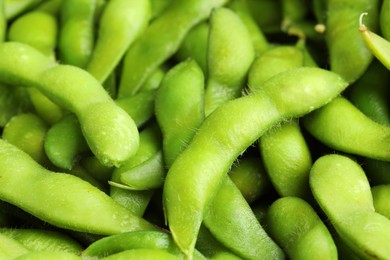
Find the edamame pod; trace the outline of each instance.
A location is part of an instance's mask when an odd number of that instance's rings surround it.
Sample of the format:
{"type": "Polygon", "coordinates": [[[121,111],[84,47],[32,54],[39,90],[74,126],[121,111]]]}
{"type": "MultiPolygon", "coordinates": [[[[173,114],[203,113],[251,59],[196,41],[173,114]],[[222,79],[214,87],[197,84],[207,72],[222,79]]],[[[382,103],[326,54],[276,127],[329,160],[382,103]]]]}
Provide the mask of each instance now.
{"type": "Polygon", "coordinates": [[[118,64],[121,59],[129,47],[147,26],[150,18],[150,4],[149,0],[110,0],[106,5],[100,18],[97,39],[90,59],[85,69],[90,73],[101,83],[103,83],[118,64]]]}
{"type": "Polygon", "coordinates": [[[18,241],[28,249],[32,251],[41,251],[62,252],[66,252],[78,255],[82,252],[83,248],[79,243],[67,235],[63,233],[56,231],[40,229],[36,229],[16,228],[13,229],[9,228],[0,228],[0,234],[5,235],[18,241]]]}
{"type": "Polygon", "coordinates": [[[378,29],[378,22],[379,0],[356,0],[352,3],[348,0],[327,0],[326,32],[325,39],[328,47],[329,55],[330,69],[344,77],[347,82],[351,83],[357,80],[364,72],[372,61],[373,56],[362,39],[357,29],[357,22],[361,13],[366,12],[371,13],[367,20],[368,26],[375,31],[378,29]]]}
{"type": "Polygon", "coordinates": [[[46,166],[50,165],[47,157],[43,148],[44,140],[46,134],[48,129],[48,125],[40,118],[36,115],[32,113],[25,113],[23,114],[16,115],[9,120],[3,129],[2,136],[3,139],[16,146],[27,153],[36,161],[42,165],[46,166]]]}
{"type": "Polygon", "coordinates": [[[201,69],[194,60],[190,59],[180,63],[167,72],[157,92],[155,103],[155,114],[157,121],[162,133],[163,153],[165,165],[169,168],[180,153],[183,151],[194,135],[204,119],[204,76],[201,69]],[[191,99],[187,98],[191,95],[191,99]]]}
{"type": "Polygon", "coordinates": [[[154,124],[150,125],[140,132],[140,145],[136,154],[123,165],[121,167],[114,169],[110,182],[114,184],[110,186],[110,196],[117,202],[128,209],[136,215],[141,216],[143,215],[145,210],[148,205],[153,193],[153,190],[141,191],[135,191],[126,189],[116,184],[121,184],[120,178],[121,174],[138,166],[149,159],[161,149],[161,135],[158,127],[154,124]]]}
{"type": "Polygon", "coordinates": [[[336,154],[330,154],[321,157],[315,161],[310,173],[310,184],[314,197],[323,211],[332,223],[336,231],[347,245],[360,257],[366,259],[388,259],[390,254],[390,220],[380,214],[375,212],[373,202],[370,185],[365,174],[360,165],[348,157],[336,154]]]}
{"type": "Polygon", "coordinates": [[[113,166],[118,166],[136,153],[139,143],[139,135],[138,130],[133,120],[124,110],[117,106],[98,81],[91,75],[87,72],[77,67],[69,65],[58,65],[28,45],[14,42],[0,44],[0,56],[4,57],[0,62],[0,80],[10,84],[36,87],[54,102],[76,114],[80,122],[83,133],[91,150],[99,159],[104,165],[113,166]]]}
{"type": "Polygon", "coordinates": [[[30,251],[18,241],[7,236],[3,234],[0,234],[0,258],[3,259],[14,259],[19,256],[29,253],[30,251]]]}
{"type": "Polygon", "coordinates": [[[163,63],[176,52],[185,36],[191,28],[208,17],[212,9],[221,6],[227,2],[227,0],[173,0],[169,6],[155,19],[152,21],[145,31],[129,49],[125,55],[122,73],[119,86],[118,97],[133,95],[138,92],[143,83],[155,69],[163,63]],[[161,37],[162,30],[165,34],[161,37]]]}
{"type": "Polygon", "coordinates": [[[284,197],[278,199],[273,202],[267,211],[266,222],[266,229],[270,235],[283,249],[289,257],[291,259],[338,259],[338,255],[336,246],[329,231],[316,212],[306,201],[297,197],[284,197]]]}
{"type": "Polygon", "coordinates": [[[221,7],[213,11],[210,16],[210,28],[207,52],[207,80],[205,94],[205,115],[207,116],[223,103],[229,100],[239,97],[244,86],[248,71],[255,57],[254,47],[251,40],[248,30],[237,14],[227,8],[221,7]]]}
{"type": "Polygon", "coordinates": [[[203,223],[218,240],[238,256],[248,259],[284,259],[284,253],[279,247],[269,236],[257,220],[249,205],[238,189],[228,176],[225,177],[216,195],[204,214],[203,223]]]}
{"type": "Polygon", "coordinates": [[[170,260],[176,260],[181,259],[176,256],[160,249],[133,249],[129,250],[126,250],[116,254],[109,256],[101,258],[101,260],[117,260],[136,259],[149,259],[170,260]]]}
{"type": "Polygon", "coordinates": [[[56,252],[43,251],[39,252],[30,252],[26,254],[20,256],[16,258],[13,259],[16,260],[38,260],[47,259],[66,260],[79,260],[83,259],[79,256],[71,253],[63,252],[56,252]]]}
{"type": "Polygon", "coordinates": [[[299,68],[289,70],[272,78],[265,83],[261,92],[248,95],[228,102],[217,109],[204,121],[189,145],[174,162],[168,172],[164,186],[164,207],[170,230],[176,243],[186,255],[191,255],[196,242],[197,235],[206,207],[213,199],[226,173],[236,158],[249,146],[271,127],[287,118],[302,116],[329,102],[349,85],[338,74],[317,68],[299,68]],[[185,230],[181,227],[185,225],[185,230]]]}
{"type": "MultiPolygon", "coordinates": [[[[361,36],[370,52],[386,67],[390,70],[390,42],[381,36],[372,31],[371,27],[369,26],[364,25],[362,21],[363,17],[369,13],[362,13],[360,17],[360,25],[359,29],[361,36]]],[[[371,12],[369,17],[368,15],[368,19],[371,15],[371,12]]]]}
{"type": "Polygon", "coordinates": [[[88,62],[92,53],[94,45],[94,38],[95,34],[94,23],[96,3],[96,0],[64,0],[61,5],[60,14],[61,27],[60,27],[58,47],[59,57],[63,63],[72,65],[84,68],[88,62]]]}
{"type": "Polygon", "coordinates": [[[150,229],[155,229],[155,227],[144,219],[137,217],[129,211],[118,204],[107,195],[90,184],[77,177],[71,175],[52,172],[39,165],[31,157],[21,150],[3,140],[0,140],[0,165],[3,170],[0,176],[0,196],[1,200],[8,202],[41,219],[58,227],[84,232],[99,234],[113,234],[135,230],[150,229]],[[27,194],[35,194],[31,197],[27,194]],[[44,205],[41,201],[45,201],[44,205]]]}
{"type": "Polygon", "coordinates": [[[339,151],[363,156],[379,160],[390,161],[390,151],[388,147],[390,140],[390,128],[375,122],[365,115],[359,110],[348,100],[341,96],[336,98],[328,104],[302,118],[303,125],[308,131],[312,135],[317,139],[328,146],[339,151]]]}

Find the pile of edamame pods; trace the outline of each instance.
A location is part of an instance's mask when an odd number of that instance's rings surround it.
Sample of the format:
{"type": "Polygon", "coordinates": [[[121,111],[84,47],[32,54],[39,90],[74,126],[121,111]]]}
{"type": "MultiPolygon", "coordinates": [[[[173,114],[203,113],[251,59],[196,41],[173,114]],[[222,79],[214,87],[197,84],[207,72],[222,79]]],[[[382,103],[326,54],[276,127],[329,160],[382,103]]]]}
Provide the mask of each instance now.
{"type": "Polygon", "coordinates": [[[390,259],[390,0],[185,0],[0,0],[0,259],[315,259],[390,259]]]}

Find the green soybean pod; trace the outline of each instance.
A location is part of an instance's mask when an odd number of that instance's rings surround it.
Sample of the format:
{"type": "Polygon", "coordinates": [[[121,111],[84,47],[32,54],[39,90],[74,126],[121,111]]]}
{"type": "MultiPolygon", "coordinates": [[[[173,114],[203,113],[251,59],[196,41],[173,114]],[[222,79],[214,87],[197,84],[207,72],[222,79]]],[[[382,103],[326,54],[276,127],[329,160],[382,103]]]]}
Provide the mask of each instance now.
{"type": "Polygon", "coordinates": [[[129,170],[125,172],[121,173],[120,178],[121,183],[127,186],[126,188],[132,190],[149,190],[159,188],[163,185],[165,179],[166,173],[166,169],[165,164],[163,160],[162,152],[158,150],[158,152],[146,161],[129,170]]]}
{"type": "Polygon", "coordinates": [[[303,21],[305,19],[309,12],[310,3],[306,0],[280,0],[281,4],[282,20],[281,25],[282,31],[288,31],[289,27],[293,26],[296,24],[295,23],[303,21]]]}
{"type": "Polygon", "coordinates": [[[329,231],[316,212],[305,200],[297,197],[284,197],[278,199],[273,202],[267,211],[266,220],[266,229],[270,235],[282,248],[286,253],[290,259],[338,259],[337,249],[333,239],[329,231]]]}
{"type": "Polygon", "coordinates": [[[1,167],[5,170],[1,173],[0,194],[1,200],[8,202],[41,219],[56,226],[77,231],[106,235],[141,229],[155,229],[154,226],[145,220],[136,216],[126,209],[112,200],[109,196],[85,181],[77,177],[67,174],[63,174],[50,171],[36,163],[30,156],[18,148],[10,144],[3,140],[0,140],[1,150],[1,167]],[[35,196],[29,196],[32,192],[35,196]]]}
{"type": "Polygon", "coordinates": [[[371,187],[371,191],[373,198],[373,200],[375,211],[384,216],[390,219],[390,209],[389,205],[388,200],[390,193],[390,184],[383,184],[379,185],[376,185],[371,187]]]}
{"type": "Polygon", "coordinates": [[[138,216],[142,216],[144,213],[148,205],[153,194],[153,190],[137,191],[125,189],[118,184],[121,184],[120,178],[121,174],[138,166],[149,159],[161,149],[161,136],[160,131],[156,125],[152,124],[147,127],[140,132],[140,145],[136,154],[123,165],[115,169],[111,177],[110,183],[115,185],[110,185],[110,196],[117,202],[138,216]]]}
{"type": "Polygon", "coordinates": [[[210,28],[207,52],[207,80],[205,94],[205,115],[207,116],[223,103],[229,100],[239,97],[246,81],[246,77],[250,67],[255,57],[254,47],[248,30],[238,15],[228,8],[222,7],[214,10],[210,16],[210,28]]]}
{"type": "Polygon", "coordinates": [[[42,12],[33,11],[24,14],[11,23],[9,28],[8,35],[8,41],[16,41],[28,44],[36,48],[44,54],[49,57],[54,58],[54,49],[57,44],[58,24],[56,18],[49,14],[42,12]]]}
{"type": "Polygon", "coordinates": [[[280,27],[282,19],[282,14],[280,1],[268,0],[245,0],[246,4],[251,13],[259,27],[263,30],[263,32],[267,34],[270,33],[276,33],[281,32],[280,27]],[[263,10],[267,10],[266,12],[263,10]]]}
{"type": "Polygon", "coordinates": [[[390,1],[388,0],[383,0],[380,9],[379,18],[379,22],[381,33],[384,38],[388,40],[390,40],[390,29],[388,25],[390,22],[390,1]]]}
{"type": "Polygon", "coordinates": [[[361,13],[366,12],[371,13],[367,20],[368,26],[373,30],[377,30],[379,21],[378,16],[379,4],[379,0],[357,0],[352,3],[348,0],[327,0],[326,34],[325,37],[329,52],[330,69],[335,72],[343,76],[346,81],[351,83],[357,80],[364,72],[372,61],[373,56],[364,42],[357,29],[357,22],[361,13]]]}
{"type": "Polygon", "coordinates": [[[151,4],[151,17],[154,18],[160,15],[164,10],[166,8],[171,4],[172,0],[150,0],[151,4]]]}
{"type": "Polygon", "coordinates": [[[227,0],[190,0],[186,1],[178,0],[173,0],[169,6],[157,17],[150,24],[143,34],[134,42],[125,55],[118,93],[118,97],[134,95],[140,88],[144,82],[155,69],[163,63],[176,52],[185,36],[193,26],[209,17],[211,10],[216,7],[221,6],[227,2],[227,0]],[[160,36],[162,31],[165,32],[163,37],[160,36]]]}
{"type": "Polygon", "coordinates": [[[269,236],[257,220],[249,205],[238,189],[228,176],[226,176],[213,200],[204,213],[203,223],[218,240],[235,254],[246,259],[284,259],[284,254],[282,250],[269,236]]]}
{"type": "Polygon", "coordinates": [[[204,119],[204,76],[201,69],[194,60],[189,59],[173,67],[165,76],[157,92],[155,103],[155,114],[157,121],[162,133],[163,151],[163,156],[166,167],[169,168],[180,153],[183,151],[194,135],[204,119]],[[191,95],[191,99],[187,98],[191,95]]]}
{"type": "Polygon", "coordinates": [[[390,153],[388,147],[390,132],[390,127],[377,123],[364,114],[346,98],[339,96],[328,104],[302,118],[302,123],[306,130],[319,141],[336,150],[379,160],[390,161],[390,153]]]}
{"type": "Polygon", "coordinates": [[[30,155],[34,160],[43,165],[48,166],[50,165],[47,157],[43,148],[44,140],[46,134],[48,129],[48,125],[39,117],[35,114],[31,113],[25,113],[16,115],[10,119],[3,129],[1,138],[16,146],[30,155]]]}
{"type": "Polygon", "coordinates": [[[89,147],[83,136],[78,119],[74,114],[70,114],[65,116],[56,123],[49,128],[45,136],[44,141],[44,151],[48,158],[55,166],[68,170],[72,169],[73,165],[79,160],[83,153],[90,151],[89,147]]]}
{"type": "Polygon", "coordinates": [[[150,4],[149,0],[111,0],[105,6],[99,21],[99,28],[97,34],[97,40],[90,59],[85,69],[94,76],[99,82],[103,83],[118,64],[128,48],[145,29],[147,27],[150,17],[150,4]]]}
{"type": "Polygon", "coordinates": [[[31,229],[23,228],[0,228],[0,234],[5,235],[18,241],[28,249],[32,251],[41,251],[62,252],[66,252],[71,253],[79,256],[84,248],[75,240],[69,236],[64,233],[57,231],[48,230],[32,228],[31,229]]]}
{"type": "Polygon", "coordinates": [[[139,141],[139,133],[134,121],[124,110],[115,104],[115,103],[102,86],[95,78],[83,69],[69,65],[58,65],[30,46],[25,44],[13,42],[8,42],[0,45],[0,54],[5,58],[0,60],[0,81],[13,85],[32,86],[37,88],[50,98],[54,102],[66,109],[76,114],[80,122],[84,135],[91,150],[105,166],[117,166],[121,164],[137,152],[139,141]],[[79,88],[80,84],[84,87],[79,88]]]}
{"type": "Polygon", "coordinates": [[[201,68],[203,72],[207,72],[207,49],[209,34],[209,30],[210,26],[208,21],[203,21],[191,29],[184,38],[179,48],[175,54],[175,57],[180,61],[184,61],[189,58],[194,59],[201,68]]]}
{"type": "Polygon", "coordinates": [[[174,239],[178,246],[187,255],[191,255],[196,242],[197,235],[206,207],[213,199],[224,177],[236,158],[258,139],[262,135],[273,126],[288,118],[302,116],[329,102],[349,85],[337,74],[320,68],[299,68],[289,70],[267,80],[261,92],[255,93],[229,101],[217,109],[204,120],[201,126],[189,145],[173,163],[167,174],[164,186],[163,201],[168,224],[174,239]]]}
{"type": "Polygon", "coordinates": [[[94,45],[94,38],[95,34],[94,23],[96,4],[96,0],[63,0],[60,11],[60,28],[58,46],[59,57],[63,63],[72,65],[84,68],[88,62],[92,53],[94,45]]]}
{"type": "MultiPolygon", "coordinates": [[[[370,25],[366,26],[362,21],[364,16],[368,14],[367,12],[361,14],[359,22],[360,22],[359,31],[361,35],[361,37],[369,51],[387,68],[390,69],[390,57],[389,53],[390,49],[390,42],[377,33],[375,33],[370,25]]],[[[368,17],[369,19],[371,16],[371,12],[368,17]]]]}
{"type": "Polygon", "coordinates": [[[358,163],[346,156],[335,154],[329,154],[321,157],[314,162],[310,175],[310,185],[314,196],[319,205],[330,221],[341,238],[360,258],[367,259],[388,259],[390,252],[389,244],[390,240],[390,220],[375,211],[369,182],[364,172],[358,163]]]}
{"type": "Polygon", "coordinates": [[[21,14],[30,8],[31,8],[43,2],[43,0],[4,0],[5,15],[6,19],[6,20],[10,20],[21,14]]]}
{"type": "Polygon", "coordinates": [[[0,234],[0,258],[3,259],[14,259],[19,256],[29,253],[30,251],[18,241],[3,234],[0,234]]]}
{"type": "Polygon", "coordinates": [[[0,43],[5,41],[7,32],[7,23],[5,15],[4,0],[0,0],[0,43]]]}

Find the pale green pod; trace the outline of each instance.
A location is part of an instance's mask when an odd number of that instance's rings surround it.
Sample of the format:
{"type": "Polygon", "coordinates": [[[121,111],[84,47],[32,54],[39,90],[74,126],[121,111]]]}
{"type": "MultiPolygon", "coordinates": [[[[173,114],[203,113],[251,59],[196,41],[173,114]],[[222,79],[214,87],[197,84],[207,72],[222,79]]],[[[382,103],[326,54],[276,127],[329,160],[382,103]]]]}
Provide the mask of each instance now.
{"type": "Polygon", "coordinates": [[[315,161],[310,173],[310,185],[314,196],[319,205],[328,218],[343,241],[360,257],[366,259],[388,259],[390,254],[390,220],[379,213],[375,212],[370,185],[366,176],[360,165],[348,157],[336,154],[330,154],[321,157],[315,161]]]}

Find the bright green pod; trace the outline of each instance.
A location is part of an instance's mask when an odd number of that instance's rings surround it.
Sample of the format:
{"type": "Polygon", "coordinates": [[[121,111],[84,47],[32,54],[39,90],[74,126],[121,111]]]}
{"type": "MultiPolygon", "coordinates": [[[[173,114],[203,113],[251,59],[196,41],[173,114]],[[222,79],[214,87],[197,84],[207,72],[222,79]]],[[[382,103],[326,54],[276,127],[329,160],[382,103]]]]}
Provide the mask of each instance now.
{"type": "Polygon", "coordinates": [[[6,20],[10,20],[21,14],[31,8],[43,2],[43,0],[4,0],[4,1],[5,14],[6,20]]]}
{"type": "Polygon", "coordinates": [[[150,125],[140,132],[140,145],[136,154],[123,165],[115,169],[114,170],[110,181],[113,185],[110,186],[110,196],[117,202],[135,214],[141,216],[144,214],[145,210],[148,205],[153,193],[153,190],[137,191],[127,189],[126,185],[121,184],[120,178],[121,174],[131,170],[145,162],[155,155],[159,151],[161,150],[161,132],[155,124],[150,125]]]}
{"type": "Polygon", "coordinates": [[[84,68],[88,62],[92,53],[95,39],[94,38],[95,34],[94,21],[95,16],[96,0],[63,0],[60,11],[60,25],[61,25],[59,33],[58,46],[59,57],[62,63],[76,66],[84,68]]]}
{"type": "Polygon", "coordinates": [[[372,192],[374,207],[376,212],[390,219],[390,208],[389,204],[390,188],[390,184],[384,184],[380,185],[376,185],[371,187],[371,192],[372,192]]]}
{"type": "Polygon", "coordinates": [[[321,157],[314,162],[310,175],[310,184],[314,197],[323,211],[331,222],[341,239],[360,257],[364,259],[388,259],[390,252],[389,244],[390,242],[390,220],[379,213],[375,212],[371,190],[369,182],[364,172],[358,163],[345,156],[334,154],[330,154],[321,157]]]}
{"type": "Polygon", "coordinates": [[[280,126],[276,126],[264,134],[259,140],[259,146],[265,169],[267,170],[269,178],[274,187],[280,196],[294,196],[307,199],[311,197],[311,194],[309,186],[309,174],[312,163],[312,159],[309,147],[302,133],[298,120],[289,120],[284,122],[280,126]]]}
{"type": "Polygon", "coordinates": [[[79,120],[84,135],[91,150],[105,166],[118,166],[136,153],[139,143],[139,135],[138,130],[132,118],[121,108],[117,106],[102,86],[94,77],[84,70],[74,66],[68,65],[58,65],[33,48],[25,44],[13,42],[0,44],[0,56],[6,57],[0,61],[0,81],[4,81],[5,83],[26,86],[32,86],[37,88],[54,102],[64,108],[76,114],[79,120]]]}
{"type": "Polygon", "coordinates": [[[151,13],[152,18],[158,17],[164,10],[164,9],[168,7],[172,1],[173,0],[150,0],[151,4],[151,13]]]}
{"type": "Polygon", "coordinates": [[[338,259],[337,249],[330,232],[312,207],[304,200],[297,197],[284,197],[278,199],[273,202],[267,211],[266,222],[266,229],[270,235],[282,248],[286,253],[290,259],[338,259]]]}
{"type": "Polygon", "coordinates": [[[164,66],[160,66],[148,77],[141,87],[139,91],[140,93],[143,92],[153,90],[155,90],[160,87],[159,86],[161,82],[164,77],[166,72],[164,66]]]}
{"type": "Polygon", "coordinates": [[[59,121],[64,115],[65,113],[64,109],[63,109],[48,98],[46,95],[42,94],[42,92],[37,89],[33,87],[29,87],[28,89],[27,87],[27,92],[29,93],[30,99],[34,107],[35,112],[44,120],[50,125],[52,125],[59,121]]]}
{"type": "Polygon", "coordinates": [[[245,25],[249,32],[254,48],[257,57],[261,53],[269,48],[269,44],[267,39],[265,35],[261,29],[257,24],[249,9],[248,5],[246,4],[245,0],[236,0],[232,1],[228,4],[228,8],[232,9],[240,18],[245,25]]]}
{"type": "Polygon", "coordinates": [[[184,61],[189,58],[195,60],[202,69],[203,73],[207,71],[207,49],[209,34],[209,21],[204,21],[193,27],[187,34],[184,38],[179,48],[175,54],[175,57],[180,61],[184,61]]]}
{"type": "Polygon", "coordinates": [[[367,47],[363,39],[359,34],[358,25],[359,17],[361,13],[366,12],[370,14],[367,20],[368,27],[375,31],[379,28],[379,0],[355,0],[352,5],[349,0],[328,0],[326,10],[326,31],[325,38],[329,52],[329,61],[331,70],[341,75],[347,82],[351,83],[357,80],[365,71],[373,59],[373,56],[367,47]]]}
{"type": "Polygon", "coordinates": [[[379,160],[390,161],[390,152],[388,148],[390,140],[390,127],[377,123],[365,115],[348,100],[341,96],[336,98],[328,104],[302,118],[302,122],[305,129],[318,140],[333,149],[344,152],[379,160]]]}
{"type": "Polygon", "coordinates": [[[176,52],[185,36],[193,26],[208,18],[212,9],[221,6],[227,2],[227,0],[189,0],[185,1],[179,0],[173,0],[171,4],[155,19],[149,25],[145,31],[129,49],[125,55],[118,93],[118,97],[134,95],[140,88],[147,78],[162,64],[176,52]],[[161,32],[164,32],[164,37],[161,37],[161,32]]]}
{"type": "Polygon", "coordinates": [[[65,116],[60,120],[49,128],[45,136],[44,141],[44,149],[45,153],[50,161],[56,166],[68,170],[72,169],[73,165],[79,160],[82,153],[86,153],[90,150],[86,142],[81,130],[79,122],[77,118],[74,114],[70,114],[65,116]]]}
{"type": "Polygon", "coordinates": [[[389,41],[373,31],[374,30],[369,23],[367,27],[362,20],[365,15],[369,14],[366,19],[372,19],[372,14],[366,12],[361,14],[360,19],[360,23],[359,30],[361,37],[369,51],[387,68],[390,69],[390,43],[389,41]]]}
{"type": "Polygon", "coordinates": [[[209,259],[214,260],[238,260],[243,259],[237,256],[232,253],[228,252],[218,252],[218,253],[214,255],[209,259]]]}
{"type": "Polygon", "coordinates": [[[29,253],[30,251],[18,241],[3,234],[0,234],[0,258],[3,259],[14,259],[19,256],[29,253]]]}
{"type": "Polygon", "coordinates": [[[205,119],[201,126],[189,145],[174,162],[169,170],[165,181],[163,198],[166,215],[169,227],[175,241],[184,253],[191,255],[196,242],[197,234],[204,215],[205,210],[214,197],[223,179],[236,158],[258,139],[262,135],[273,126],[288,118],[302,116],[328,103],[349,85],[338,74],[319,68],[298,68],[283,72],[267,81],[263,86],[263,90],[228,102],[217,109],[205,119]]]}
{"type": "Polygon", "coordinates": [[[201,69],[194,60],[186,60],[173,67],[165,76],[157,92],[155,103],[155,113],[157,121],[162,133],[163,151],[163,158],[168,169],[177,157],[182,152],[193,137],[204,119],[204,76],[201,69]],[[188,99],[189,95],[192,98],[188,99]]]}
{"type": "Polygon", "coordinates": [[[205,94],[205,115],[207,116],[211,113],[218,107],[225,102],[241,96],[241,92],[245,84],[247,75],[250,67],[255,57],[254,47],[248,30],[238,15],[231,10],[223,7],[214,10],[210,16],[210,28],[207,52],[207,80],[205,94]]]}
{"type": "Polygon", "coordinates": [[[263,52],[260,56],[256,58],[251,67],[248,74],[248,87],[250,91],[254,92],[260,90],[265,81],[281,72],[286,71],[290,69],[301,67],[303,66],[304,56],[302,50],[296,47],[292,46],[278,46],[269,49],[263,52]]]}
{"type": "Polygon", "coordinates": [[[126,209],[114,201],[107,195],[87,182],[77,177],[67,174],[56,173],[48,170],[37,163],[27,154],[21,150],[3,140],[0,140],[1,152],[0,156],[1,166],[4,170],[1,174],[0,193],[1,200],[8,202],[41,219],[42,220],[58,227],[84,232],[107,235],[136,230],[151,229],[155,229],[154,226],[145,220],[136,216],[126,209]],[[27,194],[35,194],[31,197],[27,194]],[[44,205],[41,201],[45,201],[44,205]]]}
{"type": "Polygon", "coordinates": [[[296,22],[300,22],[306,19],[306,17],[309,13],[310,9],[310,2],[307,0],[281,0],[281,4],[282,20],[281,25],[282,31],[288,32],[289,28],[294,26],[296,22]]]}
{"type": "Polygon", "coordinates": [[[85,69],[90,73],[101,83],[103,83],[119,63],[122,58],[129,47],[142,32],[144,31],[148,24],[150,17],[150,4],[149,0],[111,0],[105,6],[99,21],[99,28],[97,34],[97,39],[90,59],[85,69]]]}
{"type": "Polygon", "coordinates": [[[166,169],[161,150],[154,155],[146,161],[129,170],[120,174],[120,182],[127,186],[128,189],[133,190],[149,190],[159,188],[163,185],[165,179],[166,173],[166,169]]]}
{"type": "Polygon", "coordinates": [[[1,228],[0,233],[14,239],[18,241],[28,249],[32,251],[41,251],[62,252],[66,252],[71,253],[77,255],[81,254],[83,247],[75,240],[64,233],[57,231],[39,229],[13,228],[15,229],[7,228],[1,228]]]}
{"type": "Polygon", "coordinates": [[[204,213],[203,223],[217,239],[219,241],[237,255],[246,259],[284,259],[284,253],[279,247],[269,236],[257,220],[253,212],[238,188],[234,184],[229,177],[226,176],[213,200],[204,213]]]}
{"type": "Polygon", "coordinates": [[[388,25],[390,22],[390,1],[388,0],[383,0],[380,8],[379,19],[379,23],[382,36],[386,39],[390,41],[390,29],[388,25]]]}
{"type": "Polygon", "coordinates": [[[240,191],[245,199],[250,204],[252,203],[267,192],[271,186],[271,183],[265,169],[262,161],[260,157],[250,156],[245,156],[242,158],[238,159],[238,162],[234,163],[228,174],[230,178],[240,191]]]}
{"type": "Polygon", "coordinates": [[[57,45],[58,24],[56,18],[49,14],[42,12],[33,11],[24,14],[11,23],[8,32],[8,41],[14,41],[21,42],[32,46],[36,48],[44,54],[49,57],[54,58],[54,49],[57,45]]]}
{"type": "Polygon", "coordinates": [[[23,114],[16,115],[10,119],[3,129],[2,138],[8,142],[16,146],[31,156],[34,160],[42,165],[49,166],[49,162],[44,150],[44,139],[48,130],[48,125],[39,117],[35,114],[31,113],[25,113],[23,114]]]}

